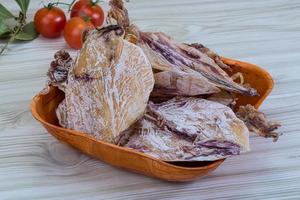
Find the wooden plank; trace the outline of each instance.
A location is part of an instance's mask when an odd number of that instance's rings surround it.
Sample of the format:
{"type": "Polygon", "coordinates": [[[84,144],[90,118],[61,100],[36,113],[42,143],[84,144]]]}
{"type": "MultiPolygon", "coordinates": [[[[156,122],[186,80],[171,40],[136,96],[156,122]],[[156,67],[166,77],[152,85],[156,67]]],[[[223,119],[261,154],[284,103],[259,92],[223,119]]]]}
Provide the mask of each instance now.
{"type": "MultiPolygon", "coordinates": [[[[144,30],[163,31],[180,41],[191,42],[201,42],[222,55],[254,63],[267,69],[276,81],[274,91],[261,108],[265,112],[273,119],[277,119],[284,124],[281,130],[284,134],[276,144],[267,139],[251,136],[252,152],[227,159],[223,165],[208,176],[195,182],[184,184],[176,184],[164,182],[118,169],[88,157],[57,141],[47,133],[32,117],[29,111],[29,101],[45,84],[45,74],[54,52],[61,48],[67,48],[62,38],[50,40],[41,37],[31,42],[11,44],[4,56],[0,58],[0,199],[52,199],[165,199],[300,199],[300,134],[300,75],[300,20],[300,2],[296,0],[259,0],[247,1],[230,0],[226,1],[218,0],[183,0],[161,1],[131,0],[128,6],[132,21],[144,30]]],[[[28,18],[33,16],[35,10],[41,5],[39,0],[32,0],[28,18]]],[[[17,6],[14,1],[3,0],[0,2],[17,12],[17,6]]]]}

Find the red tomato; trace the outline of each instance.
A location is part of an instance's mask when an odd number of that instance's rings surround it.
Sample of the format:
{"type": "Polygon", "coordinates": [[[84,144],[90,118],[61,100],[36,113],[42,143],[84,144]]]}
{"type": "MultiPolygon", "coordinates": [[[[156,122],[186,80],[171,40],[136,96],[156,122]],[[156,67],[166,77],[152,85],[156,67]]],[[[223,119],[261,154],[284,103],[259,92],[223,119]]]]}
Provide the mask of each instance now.
{"type": "Polygon", "coordinates": [[[95,27],[98,27],[102,25],[104,21],[105,17],[105,15],[103,9],[96,3],[95,3],[91,0],[78,0],[74,5],[71,10],[71,14],[70,17],[80,17],[84,19],[86,18],[90,18],[91,21],[95,27]]]}
{"type": "Polygon", "coordinates": [[[91,22],[83,20],[82,18],[78,17],[73,17],[75,18],[71,18],[67,23],[64,30],[64,38],[66,42],[71,48],[76,49],[80,49],[82,46],[82,34],[85,29],[90,28],[94,28],[93,24],[91,22]]]}
{"type": "Polygon", "coordinates": [[[72,5],[71,12],[70,16],[71,18],[79,15],[79,11],[81,8],[82,7],[85,5],[88,5],[90,2],[90,0],[81,0],[77,1],[73,6],[72,5]]]}
{"type": "Polygon", "coordinates": [[[39,33],[45,37],[50,38],[54,38],[60,36],[63,30],[66,23],[66,17],[64,13],[61,9],[56,7],[55,7],[50,6],[39,9],[34,16],[34,24],[36,29],[39,33]]]}

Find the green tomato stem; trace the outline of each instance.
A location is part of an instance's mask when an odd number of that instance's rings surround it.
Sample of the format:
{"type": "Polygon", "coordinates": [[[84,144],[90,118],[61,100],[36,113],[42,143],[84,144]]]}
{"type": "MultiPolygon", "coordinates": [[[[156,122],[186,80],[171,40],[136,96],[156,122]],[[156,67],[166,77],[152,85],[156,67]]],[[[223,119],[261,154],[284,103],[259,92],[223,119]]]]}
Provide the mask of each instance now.
{"type": "Polygon", "coordinates": [[[74,0],[70,3],[72,4],[56,1],[58,2],[50,3],[46,6],[45,7],[49,9],[51,9],[55,6],[61,5],[65,5],[68,6],[69,11],[70,9],[74,3],[76,1],[74,0]]]}
{"type": "Polygon", "coordinates": [[[8,45],[14,41],[17,34],[13,34],[5,44],[2,48],[0,52],[0,55],[2,55],[7,47],[8,47],[8,45]]]}

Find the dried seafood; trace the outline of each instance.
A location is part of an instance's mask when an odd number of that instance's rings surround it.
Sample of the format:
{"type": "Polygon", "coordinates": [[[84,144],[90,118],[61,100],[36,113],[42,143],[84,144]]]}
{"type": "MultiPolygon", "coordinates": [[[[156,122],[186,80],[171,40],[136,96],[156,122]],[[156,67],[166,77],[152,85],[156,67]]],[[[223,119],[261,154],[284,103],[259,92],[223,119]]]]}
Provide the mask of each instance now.
{"type": "Polygon", "coordinates": [[[88,133],[93,135],[97,138],[112,143],[118,143],[122,132],[142,116],[146,107],[150,93],[153,89],[154,81],[150,63],[141,49],[135,45],[123,40],[123,30],[118,26],[111,26],[98,30],[88,32],[86,36],[86,40],[73,66],[69,69],[65,91],[65,99],[59,106],[57,110],[57,114],[60,124],[64,127],[88,133]]]}
{"type": "MultiPolygon", "coordinates": [[[[203,83],[203,85],[209,85],[220,88],[225,90],[252,96],[258,95],[255,89],[238,84],[233,81],[222,68],[230,68],[222,62],[219,56],[202,45],[196,44],[189,45],[177,42],[165,34],[160,32],[156,33],[144,32],[139,31],[137,27],[130,24],[127,10],[124,5],[122,0],[114,0],[110,2],[111,7],[109,13],[115,13],[108,15],[115,19],[119,25],[123,27],[127,31],[129,35],[133,35],[138,38],[138,44],[146,54],[151,63],[152,67],[157,70],[164,71],[172,71],[174,76],[181,76],[174,73],[186,74],[184,76],[191,76],[195,77],[203,83]]],[[[202,89],[198,89],[197,95],[217,92],[215,89],[209,90],[206,87],[202,89]],[[205,93],[198,93],[201,91],[205,91],[205,93]]],[[[165,94],[168,94],[168,83],[165,87],[165,94]]],[[[157,88],[161,88],[165,85],[161,85],[157,88]]],[[[173,93],[174,93],[174,90],[169,90],[173,93]]],[[[200,87],[196,85],[192,87],[200,87]]],[[[155,79],[157,83],[159,80],[155,79]]],[[[188,85],[184,87],[190,86],[188,85]]]]}
{"type": "Polygon", "coordinates": [[[241,152],[249,151],[249,141],[248,130],[242,121],[237,118],[231,109],[221,104],[203,99],[195,98],[181,98],[174,98],[164,103],[158,104],[149,103],[146,114],[140,122],[140,126],[136,128],[136,132],[130,139],[126,146],[168,161],[209,161],[224,158],[231,155],[237,155],[241,152]]]}
{"type": "Polygon", "coordinates": [[[48,84],[50,85],[56,86],[62,90],[64,91],[65,89],[67,79],[69,70],[73,64],[73,60],[70,55],[69,53],[64,50],[59,50],[61,51],[56,52],[54,56],[54,61],[51,62],[50,67],[47,74],[48,78],[48,84]]]}
{"type": "Polygon", "coordinates": [[[220,89],[213,84],[197,76],[192,75],[182,72],[165,71],[154,74],[155,82],[155,87],[151,95],[152,97],[173,96],[181,95],[186,96],[195,96],[201,94],[207,94],[216,93],[220,92],[220,89]]]}
{"type": "Polygon", "coordinates": [[[220,103],[231,108],[233,108],[235,104],[236,106],[236,101],[237,99],[235,94],[233,93],[222,90],[221,92],[213,94],[207,98],[209,100],[220,103]]]}
{"type": "Polygon", "coordinates": [[[229,77],[227,73],[220,68],[210,57],[193,47],[189,46],[185,44],[179,43],[173,40],[169,37],[162,33],[146,33],[142,32],[144,33],[140,33],[140,41],[139,46],[141,46],[151,63],[153,68],[165,71],[184,72],[193,76],[200,78],[207,83],[213,84],[217,87],[225,90],[239,93],[252,96],[257,94],[256,90],[252,88],[245,87],[236,83],[229,77]]]}
{"type": "Polygon", "coordinates": [[[278,140],[278,138],[281,134],[274,131],[280,127],[280,123],[273,121],[268,120],[265,115],[265,114],[257,110],[251,105],[247,105],[245,106],[240,106],[238,112],[236,113],[238,118],[245,122],[246,126],[248,127],[249,131],[253,132],[258,135],[264,137],[269,138],[273,138],[274,142],[278,140]]]}
{"type": "Polygon", "coordinates": [[[210,161],[225,158],[232,155],[236,155],[249,150],[249,130],[263,137],[273,137],[275,142],[280,134],[274,132],[280,125],[275,122],[268,121],[263,113],[258,111],[252,105],[240,106],[239,111],[235,114],[232,109],[236,102],[236,94],[253,96],[258,95],[256,90],[244,83],[243,75],[239,72],[231,77],[225,72],[231,70],[230,66],[225,65],[217,54],[199,43],[187,44],[177,42],[163,33],[142,32],[135,26],[130,23],[127,10],[124,5],[122,0],[111,0],[108,21],[116,20],[118,25],[111,25],[99,30],[87,31],[84,35],[85,43],[75,62],[65,50],[57,52],[48,72],[48,83],[58,87],[65,92],[65,98],[56,111],[61,126],[85,132],[105,141],[131,148],[166,161],[210,161]],[[235,82],[236,78],[240,78],[240,83],[235,82]],[[151,92],[151,102],[148,101],[151,92]]]}
{"type": "Polygon", "coordinates": [[[193,44],[188,44],[188,45],[197,49],[208,56],[215,61],[216,64],[223,69],[229,70],[231,69],[230,66],[226,65],[221,59],[221,57],[211,50],[205,46],[199,43],[191,43],[193,44]]]}

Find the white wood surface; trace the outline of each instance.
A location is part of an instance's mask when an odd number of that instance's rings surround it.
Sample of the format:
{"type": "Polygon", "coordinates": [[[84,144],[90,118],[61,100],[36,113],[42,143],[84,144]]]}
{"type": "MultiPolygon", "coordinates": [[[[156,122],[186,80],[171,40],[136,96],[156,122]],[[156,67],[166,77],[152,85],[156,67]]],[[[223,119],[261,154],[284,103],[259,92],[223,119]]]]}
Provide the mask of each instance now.
{"type": "MultiPolygon", "coordinates": [[[[268,70],[273,76],[276,82],[275,89],[261,108],[270,118],[280,120],[284,126],[280,129],[284,134],[276,144],[269,139],[251,137],[252,152],[228,159],[214,172],[198,181],[182,184],[169,183],[121,170],[94,159],[90,158],[59,142],[51,136],[33,119],[29,110],[29,104],[32,97],[43,88],[49,63],[55,51],[66,47],[62,38],[50,40],[41,37],[31,42],[11,44],[4,56],[0,57],[0,200],[70,199],[74,200],[85,199],[237,199],[300,199],[300,0],[255,0],[251,1],[231,0],[172,0],[168,1],[154,0],[130,0],[129,11],[134,23],[144,30],[164,31],[179,40],[187,42],[201,42],[222,55],[258,64],[268,70]]],[[[32,0],[30,8],[30,18],[40,5],[40,0],[32,0]]],[[[16,11],[17,7],[13,0],[0,0],[4,4],[16,11]]]]}

